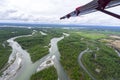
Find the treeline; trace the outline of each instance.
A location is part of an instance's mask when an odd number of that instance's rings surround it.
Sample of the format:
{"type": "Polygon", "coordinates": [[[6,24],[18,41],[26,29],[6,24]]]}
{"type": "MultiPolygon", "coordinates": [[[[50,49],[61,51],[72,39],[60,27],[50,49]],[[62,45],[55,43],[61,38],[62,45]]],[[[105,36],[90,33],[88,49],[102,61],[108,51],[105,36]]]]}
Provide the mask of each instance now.
{"type": "Polygon", "coordinates": [[[46,69],[32,75],[30,80],[57,80],[58,78],[56,70],[53,66],[51,67],[50,67],[46,69]]]}
{"type": "Polygon", "coordinates": [[[71,31],[71,35],[68,37],[59,42],[59,50],[61,54],[61,62],[64,68],[69,76],[71,80],[91,80],[91,79],[85,71],[78,65],[78,61],[77,61],[79,53],[86,49],[88,47],[91,51],[88,52],[84,55],[83,56],[82,61],[84,65],[91,74],[98,80],[119,80],[120,78],[120,63],[120,59],[115,51],[111,48],[105,45],[107,44],[100,42],[100,39],[107,38],[108,38],[104,33],[104,35],[102,34],[99,36],[96,35],[100,33],[95,33],[87,31],[83,32],[75,31],[71,31]]]}
{"type": "Polygon", "coordinates": [[[60,54],[61,52],[61,63],[67,73],[71,80],[91,80],[91,78],[84,72],[82,68],[80,68],[80,67],[77,60],[79,55],[81,51],[85,50],[87,47],[87,39],[86,39],[79,35],[75,33],[71,33],[69,37],[67,37],[58,43],[60,54]]]}
{"type": "Polygon", "coordinates": [[[120,78],[120,67],[119,69],[120,65],[120,59],[115,51],[111,48],[100,42],[99,41],[96,45],[98,46],[99,50],[94,50],[91,52],[84,55],[82,61],[83,59],[84,64],[87,68],[97,79],[98,80],[119,80],[120,78]]]}
{"type": "Polygon", "coordinates": [[[25,37],[17,38],[16,41],[21,45],[23,49],[27,50],[30,54],[32,61],[34,62],[38,60],[50,52],[48,52],[49,45],[48,47],[51,37],[49,36],[45,36],[38,33],[38,35],[36,32],[35,36],[25,37]]]}
{"type": "Polygon", "coordinates": [[[32,30],[26,28],[22,28],[8,27],[4,27],[0,28],[0,40],[4,40],[5,39],[6,40],[12,37],[18,36],[21,35],[25,35],[33,33],[32,32],[32,30]]]}
{"type": "Polygon", "coordinates": [[[32,61],[34,62],[38,60],[49,53],[49,46],[50,48],[49,44],[51,39],[55,37],[59,37],[62,36],[62,32],[59,31],[59,29],[46,29],[42,28],[44,29],[39,28],[37,29],[35,28],[34,30],[38,31],[34,33],[36,34],[32,34],[34,35],[29,37],[25,37],[17,38],[16,40],[22,47],[23,49],[27,50],[30,54],[32,61]],[[40,31],[42,31],[48,35],[42,35],[41,36],[40,31]]]}
{"type": "Polygon", "coordinates": [[[19,28],[5,27],[1,27],[0,30],[0,75],[1,75],[3,70],[2,70],[4,66],[5,68],[5,64],[6,65],[9,58],[9,56],[12,51],[10,47],[9,48],[8,44],[6,40],[12,37],[18,36],[21,35],[30,34],[31,32],[32,31],[25,28],[19,28]]]}

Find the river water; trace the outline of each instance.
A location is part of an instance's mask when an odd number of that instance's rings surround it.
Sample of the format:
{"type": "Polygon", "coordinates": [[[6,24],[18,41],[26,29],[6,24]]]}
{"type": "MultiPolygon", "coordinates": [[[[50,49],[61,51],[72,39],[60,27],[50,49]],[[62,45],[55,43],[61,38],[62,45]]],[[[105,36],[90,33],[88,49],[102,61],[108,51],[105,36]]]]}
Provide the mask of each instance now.
{"type": "Polygon", "coordinates": [[[82,62],[81,59],[84,54],[89,51],[89,48],[87,48],[87,49],[81,52],[78,57],[78,62],[79,64],[83,69],[91,78],[92,80],[96,80],[92,75],[85,67],[82,62]]]}
{"type": "Polygon", "coordinates": [[[39,66],[40,65],[49,57],[53,56],[54,54],[55,58],[54,61],[54,65],[57,71],[58,77],[59,80],[69,80],[68,76],[67,75],[64,70],[59,61],[60,59],[60,53],[59,53],[57,45],[58,41],[62,40],[65,37],[63,36],[59,38],[55,38],[51,39],[50,45],[51,45],[50,49],[49,50],[49,54],[45,56],[39,60],[34,63],[32,63],[29,53],[21,48],[21,46],[15,41],[13,41],[17,38],[22,37],[32,36],[33,35],[28,35],[26,36],[20,36],[12,38],[8,40],[7,40],[10,45],[12,48],[12,52],[9,58],[8,64],[9,62],[10,66],[2,73],[5,73],[1,76],[3,77],[0,77],[0,80],[29,80],[31,75],[35,73],[37,70],[37,69],[39,66]]]}
{"type": "Polygon", "coordinates": [[[60,59],[60,53],[58,49],[57,42],[65,38],[63,37],[59,37],[61,38],[53,38],[51,41],[50,55],[55,55],[56,57],[54,60],[54,65],[57,71],[58,76],[59,80],[70,80],[64,70],[62,66],[59,61],[60,59]]]}

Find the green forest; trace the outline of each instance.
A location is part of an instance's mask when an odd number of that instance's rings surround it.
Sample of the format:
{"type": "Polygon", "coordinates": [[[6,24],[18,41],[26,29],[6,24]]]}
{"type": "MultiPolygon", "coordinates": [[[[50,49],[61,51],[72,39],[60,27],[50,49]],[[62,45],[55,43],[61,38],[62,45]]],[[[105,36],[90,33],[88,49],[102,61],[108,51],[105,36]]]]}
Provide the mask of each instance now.
{"type": "MultiPolygon", "coordinates": [[[[86,69],[87,69],[96,80],[119,80],[120,78],[120,59],[114,49],[107,45],[105,44],[108,42],[102,42],[101,39],[110,39],[109,35],[120,35],[120,33],[119,32],[99,30],[94,30],[74,29],[70,29],[50,28],[34,28],[30,29],[24,28],[14,28],[8,27],[6,28],[0,28],[0,75],[2,75],[2,73],[5,69],[4,68],[7,64],[8,58],[9,60],[9,55],[11,54],[12,50],[7,41],[9,38],[17,36],[24,35],[32,34],[32,36],[26,37],[17,38],[16,41],[21,45],[23,49],[29,52],[33,63],[37,61],[46,55],[49,54],[49,50],[50,46],[49,44],[51,39],[55,37],[59,37],[63,36],[63,33],[67,33],[71,35],[67,37],[66,37],[62,40],[58,42],[58,47],[61,55],[60,60],[62,66],[70,79],[71,80],[92,80],[90,76],[86,73],[78,63],[78,57],[82,51],[83,51],[88,48],[89,48],[89,51],[84,54],[81,60],[86,69]],[[47,34],[48,35],[43,35],[39,32],[41,31],[47,34]],[[35,32],[34,33],[34,34],[31,33],[35,32]]],[[[57,80],[58,78],[56,70],[53,66],[41,71],[36,73],[31,76],[30,80],[57,80]]]]}
{"type": "Polygon", "coordinates": [[[27,50],[30,54],[32,61],[34,62],[38,60],[49,53],[49,49],[50,45],[49,44],[51,39],[55,37],[59,37],[62,36],[62,31],[59,31],[59,29],[48,29],[50,30],[46,29],[36,29],[37,33],[36,31],[34,35],[33,33],[33,35],[29,37],[25,37],[17,38],[16,41],[21,45],[23,49],[27,50]],[[42,34],[38,31],[42,31],[48,34],[49,35],[40,35],[42,34]]]}
{"type": "Polygon", "coordinates": [[[93,76],[98,80],[113,80],[111,79],[119,80],[120,78],[120,74],[119,69],[120,65],[119,63],[120,59],[117,54],[114,50],[115,49],[111,48],[104,43],[101,42],[100,39],[107,38],[108,38],[108,34],[100,32],[99,33],[88,31],[80,31],[80,33],[77,29],[77,31],[71,32],[70,36],[66,38],[59,42],[59,50],[61,54],[61,62],[64,68],[69,76],[71,80],[91,80],[91,79],[85,71],[78,65],[78,61],[77,61],[79,53],[88,48],[92,51],[87,53],[83,55],[82,62],[87,69],[92,75],[93,76]],[[101,71],[98,74],[95,70],[97,69],[101,71]],[[98,48],[99,48],[99,51],[95,50],[98,48]],[[97,56],[96,58],[95,60],[95,56],[97,56]]]}
{"type": "Polygon", "coordinates": [[[31,30],[29,30],[25,28],[18,28],[4,27],[6,28],[1,27],[0,30],[0,76],[4,70],[3,67],[5,67],[6,64],[7,66],[7,62],[9,58],[9,56],[11,53],[12,52],[11,47],[10,48],[7,42],[7,41],[9,38],[21,35],[31,34],[31,30]]]}
{"type": "Polygon", "coordinates": [[[43,70],[39,72],[34,74],[35,75],[32,75],[30,80],[57,80],[58,78],[56,70],[54,67],[50,67],[48,68],[43,70]]]}

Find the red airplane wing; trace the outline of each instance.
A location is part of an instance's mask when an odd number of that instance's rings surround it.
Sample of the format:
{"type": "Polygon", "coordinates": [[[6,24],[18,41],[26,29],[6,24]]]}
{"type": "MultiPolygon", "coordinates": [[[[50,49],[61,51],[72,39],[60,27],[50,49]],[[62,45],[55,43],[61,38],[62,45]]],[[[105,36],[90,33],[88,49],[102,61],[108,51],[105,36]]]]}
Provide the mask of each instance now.
{"type": "MultiPolygon", "coordinates": [[[[70,17],[75,17],[75,16],[84,15],[92,12],[98,11],[98,10],[105,13],[106,11],[104,11],[105,8],[111,8],[111,7],[114,7],[120,5],[120,0],[93,0],[93,1],[91,1],[91,2],[85,5],[77,8],[72,12],[64,16],[59,19],[70,18],[70,17]]],[[[113,13],[115,15],[119,16],[119,15],[113,13]]],[[[112,16],[114,15],[108,14],[112,16]]],[[[108,13],[106,13],[107,15],[108,13]]],[[[115,16],[114,16],[115,17],[115,16]]]]}

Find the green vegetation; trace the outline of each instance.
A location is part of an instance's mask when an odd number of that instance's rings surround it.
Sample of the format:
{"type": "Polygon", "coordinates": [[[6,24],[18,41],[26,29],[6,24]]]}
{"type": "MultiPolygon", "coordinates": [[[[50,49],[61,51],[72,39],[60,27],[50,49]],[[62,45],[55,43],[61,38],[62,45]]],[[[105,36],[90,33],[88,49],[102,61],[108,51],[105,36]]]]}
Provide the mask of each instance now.
{"type": "MultiPolygon", "coordinates": [[[[8,60],[9,56],[11,52],[11,50],[9,49],[11,49],[6,43],[5,47],[2,46],[2,42],[0,42],[0,70],[2,69],[4,67],[8,60]]],[[[0,71],[0,76],[2,72],[0,71]]]]}
{"type": "Polygon", "coordinates": [[[82,37],[77,34],[71,34],[71,36],[67,37],[58,43],[59,47],[59,50],[61,54],[61,63],[69,76],[71,80],[81,80],[79,79],[84,80],[91,80],[87,74],[80,68],[78,62],[77,63],[78,56],[80,52],[86,49],[86,42],[85,38],[83,41],[82,38],[82,37]]]}
{"type": "Polygon", "coordinates": [[[34,62],[38,60],[44,56],[49,53],[49,49],[50,45],[49,47],[50,40],[54,37],[58,37],[62,36],[62,32],[56,29],[48,29],[50,30],[46,29],[37,29],[36,28],[37,32],[36,31],[34,35],[29,37],[25,37],[17,38],[16,41],[21,44],[22,48],[28,51],[30,54],[32,61],[34,62]],[[49,35],[41,35],[39,31],[43,31],[47,33],[49,35]]]}
{"type": "Polygon", "coordinates": [[[88,52],[84,55],[83,56],[82,61],[85,66],[90,73],[98,80],[113,80],[111,79],[119,80],[120,78],[120,68],[119,70],[120,64],[120,59],[113,49],[107,46],[103,43],[102,43],[98,40],[105,38],[109,38],[105,35],[107,34],[98,33],[89,31],[80,31],[76,30],[78,31],[73,31],[69,32],[72,34],[68,37],[59,42],[59,50],[61,54],[61,62],[64,68],[69,76],[71,80],[91,80],[91,79],[85,71],[78,65],[78,61],[77,61],[79,53],[86,49],[88,46],[92,52],[88,52]],[[99,74],[98,72],[97,74],[96,70],[98,71],[100,70],[99,74]],[[96,50],[99,48],[101,50],[96,50]],[[95,60],[95,56],[97,56],[96,58],[95,60]]]}
{"type": "Polygon", "coordinates": [[[18,36],[21,35],[29,34],[32,32],[30,30],[23,28],[14,28],[10,27],[12,28],[7,27],[5,28],[0,28],[0,70],[0,75],[1,75],[3,70],[2,71],[1,69],[3,69],[3,68],[6,64],[7,66],[7,62],[9,58],[10,52],[11,54],[11,49],[8,45],[7,41],[6,40],[12,37],[18,36]]]}
{"type": "Polygon", "coordinates": [[[92,39],[97,39],[106,38],[107,36],[103,34],[97,33],[84,32],[75,32],[81,36],[92,39]]]}
{"type": "Polygon", "coordinates": [[[42,57],[49,53],[48,50],[49,46],[48,45],[50,41],[51,37],[49,36],[44,36],[38,33],[39,34],[36,33],[35,35],[28,37],[17,38],[16,41],[21,45],[23,49],[27,50],[30,54],[32,61],[34,62],[38,60],[42,57]]]}
{"type": "MultiPolygon", "coordinates": [[[[29,37],[25,37],[17,38],[16,41],[21,45],[23,49],[27,50],[30,54],[32,61],[34,62],[38,60],[49,53],[48,51],[50,46],[49,45],[51,39],[55,37],[61,37],[63,32],[63,30],[61,29],[47,29],[41,28],[43,29],[38,28],[33,30],[37,30],[36,31],[34,35],[29,37]],[[48,34],[49,35],[42,35],[41,36],[40,31],[42,31],[48,34]]],[[[33,75],[32,74],[31,80],[57,80],[57,75],[55,70],[54,67],[50,67],[50,68],[44,70],[33,75]]]]}
{"type": "MultiPolygon", "coordinates": [[[[91,74],[98,80],[120,80],[120,59],[113,49],[105,45],[105,43],[101,42],[100,43],[100,39],[106,38],[110,38],[107,36],[111,34],[115,34],[119,35],[119,32],[115,32],[100,30],[67,30],[52,28],[53,29],[35,28],[30,29],[22,28],[0,28],[0,71],[7,63],[8,59],[11,52],[11,49],[6,41],[8,39],[15,36],[23,35],[32,34],[33,30],[36,30],[34,35],[28,37],[24,37],[18,38],[15,40],[21,45],[23,49],[27,50],[30,54],[32,61],[34,62],[38,60],[44,56],[49,53],[48,50],[50,46],[49,47],[50,40],[54,37],[58,37],[62,36],[62,33],[65,32],[70,34],[70,36],[69,37],[65,37],[63,40],[58,43],[59,50],[61,54],[61,63],[71,80],[92,80],[86,72],[82,69],[78,63],[78,57],[80,53],[81,52],[86,49],[88,48],[86,47],[90,48],[91,52],[88,52],[82,56],[82,61],[84,65],[91,74]],[[49,35],[41,35],[39,31],[42,31],[48,34],[49,35]]],[[[57,75],[56,71],[54,67],[50,67],[40,72],[36,73],[33,76],[32,74],[31,80],[57,80],[57,75]]],[[[2,74],[1,70],[0,72],[0,76],[2,74]]]]}
{"type": "Polygon", "coordinates": [[[81,33],[81,32],[84,33],[91,33],[89,34],[94,33],[98,34],[111,35],[120,35],[119,31],[120,33],[120,29],[115,30],[111,29],[112,30],[106,29],[101,29],[97,28],[99,29],[84,29],[76,30],[81,33]]]}
{"type": "Polygon", "coordinates": [[[50,67],[44,70],[34,74],[35,75],[32,75],[30,80],[57,80],[57,78],[58,78],[56,74],[57,74],[57,73],[54,67],[50,67]]]}
{"type": "Polygon", "coordinates": [[[97,50],[93,50],[92,52],[85,54],[84,55],[82,59],[82,62],[83,60],[85,66],[89,71],[90,72],[98,79],[96,80],[114,80],[112,79],[117,80],[119,80],[120,78],[120,67],[119,69],[120,65],[120,59],[113,49],[104,45],[105,44],[99,43],[96,45],[100,48],[97,52],[97,50]]]}

